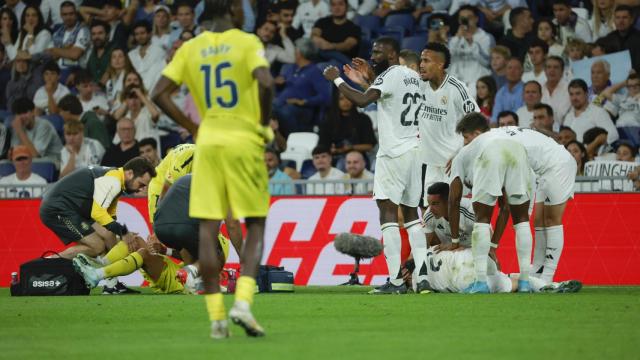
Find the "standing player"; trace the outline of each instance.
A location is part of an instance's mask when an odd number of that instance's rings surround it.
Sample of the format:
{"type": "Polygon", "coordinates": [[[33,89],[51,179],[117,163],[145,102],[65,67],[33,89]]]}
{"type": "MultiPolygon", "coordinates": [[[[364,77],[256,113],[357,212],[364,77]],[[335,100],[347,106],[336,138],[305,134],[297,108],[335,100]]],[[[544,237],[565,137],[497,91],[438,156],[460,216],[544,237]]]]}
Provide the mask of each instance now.
{"type": "Polygon", "coordinates": [[[426,190],[433,184],[437,182],[444,182],[449,183],[448,168],[451,164],[452,159],[463,144],[463,139],[455,130],[457,124],[464,115],[473,112],[479,112],[479,108],[474,99],[470,97],[466,86],[460,81],[445,72],[449,65],[451,56],[447,47],[439,43],[429,43],[421,53],[420,73],[421,79],[427,82],[423,84],[423,92],[425,100],[420,106],[418,114],[421,150],[420,158],[422,162],[424,204],[426,205],[426,190]]]}
{"type": "MultiPolygon", "coordinates": [[[[400,274],[401,256],[401,240],[398,222],[398,206],[402,210],[416,267],[422,270],[426,267],[426,243],[417,212],[420,193],[420,169],[415,165],[419,163],[418,154],[418,132],[416,115],[419,103],[423,101],[423,97],[420,93],[420,78],[416,72],[399,64],[398,57],[400,50],[397,41],[391,38],[383,37],[374,42],[371,57],[373,64],[373,70],[377,76],[370,87],[363,93],[346,84],[337,68],[332,66],[325,69],[324,74],[326,79],[335,83],[341,93],[358,106],[363,107],[376,101],[378,105],[378,128],[380,136],[374,180],[374,194],[380,213],[380,219],[384,244],[384,252],[389,271],[390,281],[375,290],[378,294],[406,293],[407,289],[400,274]]],[[[351,78],[371,79],[370,70],[362,60],[357,62],[358,71],[345,64],[345,74],[351,78]]],[[[419,290],[424,276],[419,274],[417,279],[419,290]]]]}
{"type": "Polygon", "coordinates": [[[472,237],[472,249],[477,280],[464,292],[475,293],[489,293],[487,282],[487,256],[490,250],[491,230],[490,221],[496,201],[502,196],[509,205],[516,234],[516,246],[520,272],[518,292],[531,292],[529,279],[531,251],[533,240],[529,225],[528,209],[532,190],[531,173],[525,148],[518,142],[501,136],[493,132],[483,133],[476,129],[475,123],[486,123],[486,118],[481,113],[472,113],[465,116],[456,127],[456,131],[462,135],[466,144],[454,159],[452,167],[452,179],[449,198],[449,216],[452,238],[459,238],[459,209],[463,183],[472,189],[472,199],[475,216],[475,222],[472,237]]]}
{"type": "Polygon", "coordinates": [[[199,128],[194,159],[192,185],[190,197],[190,216],[200,219],[199,244],[201,272],[205,288],[205,298],[211,324],[211,338],[218,339],[229,336],[223,298],[220,290],[218,272],[221,258],[214,251],[220,224],[233,209],[234,218],[245,218],[248,232],[241,256],[242,275],[237,282],[235,301],[228,318],[243,327],[249,336],[264,336],[264,331],[254,318],[250,310],[256,285],[255,279],[262,254],[264,226],[269,205],[268,176],[263,159],[265,140],[271,141],[274,135],[269,126],[273,80],[269,71],[269,64],[264,56],[264,47],[255,35],[245,33],[235,27],[242,25],[242,7],[239,0],[206,0],[202,17],[204,31],[195,38],[183,44],[165,69],[154,91],[154,100],[164,112],[195,135],[196,127],[171,99],[171,95],[182,83],[186,84],[195,101],[203,120],[199,128]]]}

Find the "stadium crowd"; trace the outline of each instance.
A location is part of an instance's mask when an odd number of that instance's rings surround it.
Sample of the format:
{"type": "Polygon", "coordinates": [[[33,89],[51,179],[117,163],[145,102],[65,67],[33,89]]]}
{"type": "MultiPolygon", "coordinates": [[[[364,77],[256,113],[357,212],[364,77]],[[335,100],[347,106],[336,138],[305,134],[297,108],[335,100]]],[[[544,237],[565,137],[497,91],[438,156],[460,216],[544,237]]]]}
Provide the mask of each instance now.
{"type": "MultiPolygon", "coordinates": [[[[400,64],[419,72],[420,53],[428,41],[447,45],[452,55],[448,73],[466,84],[491,126],[517,126],[536,129],[565,146],[577,161],[578,175],[583,175],[585,162],[596,159],[639,162],[640,134],[640,1],[634,0],[465,0],[330,0],[278,0],[243,0],[244,31],[255,33],[263,43],[276,85],[271,126],[277,136],[264,155],[270,178],[277,181],[269,187],[272,194],[371,194],[371,185],[310,184],[303,190],[285,182],[301,178],[313,180],[373,179],[375,168],[378,134],[375,103],[361,109],[326,82],[321,71],[328,66],[350,64],[353,57],[369,58],[373,41],[383,34],[401,42],[400,64]],[[612,82],[612,64],[601,57],[590,65],[590,79],[575,78],[572,65],[579,60],[629,50],[631,70],[623,82],[612,82]],[[319,137],[309,159],[300,164],[282,157],[290,133],[315,132],[319,137]]],[[[2,197],[37,197],[41,194],[22,185],[44,185],[87,165],[123,166],[130,159],[142,154],[156,166],[169,149],[179,144],[193,142],[189,133],[169,119],[151,100],[151,92],[178,47],[201,32],[199,21],[204,1],[138,0],[31,0],[0,0],[0,170],[0,186],[11,187],[2,197]]],[[[193,99],[184,85],[172,97],[196,125],[201,121],[193,99]]],[[[640,189],[640,166],[628,175],[640,189]]]]}

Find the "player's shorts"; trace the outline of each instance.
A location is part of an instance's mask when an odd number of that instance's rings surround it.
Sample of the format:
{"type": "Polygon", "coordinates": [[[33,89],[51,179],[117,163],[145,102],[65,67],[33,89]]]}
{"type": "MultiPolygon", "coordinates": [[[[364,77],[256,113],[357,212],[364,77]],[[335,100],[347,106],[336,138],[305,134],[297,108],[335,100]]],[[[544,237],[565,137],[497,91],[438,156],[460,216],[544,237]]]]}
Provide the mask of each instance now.
{"type": "Polygon", "coordinates": [[[177,264],[168,257],[167,256],[163,256],[164,267],[157,280],[158,281],[153,281],[148,274],[144,273],[146,279],[149,283],[149,286],[155,290],[155,292],[169,294],[179,294],[184,293],[184,286],[176,277],[177,271],[181,269],[184,264],[182,263],[177,264]]]}
{"type": "Polygon", "coordinates": [[[423,190],[421,200],[425,208],[428,203],[427,200],[427,191],[430,186],[438,182],[443,182],[449,184],[451,180],[449,175],[447,175],[444,166],[440,166],[423,164],[422,167],[422,188],[423,190]]]}
{"type": "Polygon", "coordinates": [[[154,224],[154,231],[159,241],[166,246],[179,251],[185,249],[196,259],[198,259],[199,241],[199,224],[154,224]]]}
{"type": "Polygon", "coordinates": [[[506,139],[494,139],[492,144],[486,147],[474,165],[472,197],[472,202],[479,202],[492,207],[502,194],[502,187],[506,190],[508,204],[519,205],[530,200],[533,195],[531,181],[532,177],[525,149],[519,143],[506,139]]]}
{"type": "Polygon", "coordinates": [[[51,209],[41,205],[40,210],[40,218],[43,224],[53,231],[64,244],[67,245],[73,242],[77,242],[96,231],[92,227],[94,220],[85,218],[82,216],[72,211],[63,211],[51,209]]]}
{"type": "Polygon", "coordinates": [[[234,218],[261,217],[266,217],[269,207],[268,175],[264,160],[264,150],[260,145],[248,144],[241,146],[227,146],[204,144],[196,146],[192,177],[190,200],[190,214],[192,218],[216,220],[222,220],[226,218],[228,213],[232,210],[234,218]]]}
{"type": "Polygon", "coordinates": [[[577,166],[575,159],[567,152],[562,152],[563,159],[539,177],[537,182],[536,203],[544,202],[544,204],[549,206],[562,204],[574,196],[575,181],[577,166]]]}
{"type": "Polygon", "coordinates": [[[417,207],[420,201],[420,196],[422,191],[420,162],[418,160],[419,151],[417,147],[397,157],[393,158],[386,156],[381,156],[377,158],[376,165],[376,171],[374,175],[374,199],[379,200],[389,200],[396,204],[401,204],[412,207],[417,207]]]}

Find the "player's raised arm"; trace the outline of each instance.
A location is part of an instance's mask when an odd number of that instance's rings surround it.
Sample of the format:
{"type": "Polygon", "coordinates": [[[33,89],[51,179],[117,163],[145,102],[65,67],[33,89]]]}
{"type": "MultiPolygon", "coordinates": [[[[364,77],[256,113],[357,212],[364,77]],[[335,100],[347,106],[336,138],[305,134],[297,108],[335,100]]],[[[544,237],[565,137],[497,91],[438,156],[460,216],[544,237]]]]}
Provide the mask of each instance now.
{"type": "Polygon", "coordinates": [[[153,102],[166,114],[178,124],[188,130],[191,134],[195,135],[197,131],[197,125],[192,122],[178,107],[171,98],[171,94],[179,89],[179,85],[163,75],[161,77],[153,90],[152,97],[153,102]]]}
{"type": "Polygon", "coordinates": [[[323,73],[325,78],[330,81],[334,82],[342,94],[359,107],[364,107],[376,101],[380,98],[381,94],[380,90],[371,88],[367,89],[367,91],[363,93],[355,89],[346,83],[340,76],[340,71],[334,66],[328,66],[323,73]]]}

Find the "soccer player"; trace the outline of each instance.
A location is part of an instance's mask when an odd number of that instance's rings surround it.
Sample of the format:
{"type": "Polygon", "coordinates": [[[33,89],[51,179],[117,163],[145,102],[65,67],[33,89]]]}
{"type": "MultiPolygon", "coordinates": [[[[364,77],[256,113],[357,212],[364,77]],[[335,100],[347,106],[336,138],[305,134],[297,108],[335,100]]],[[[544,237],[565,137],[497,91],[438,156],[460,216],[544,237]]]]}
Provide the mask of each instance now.
{"type": "Polygon", "coordinates": [[[242,23],[242,6],[239,0],[205,0],[203,32],[181,46],[165,69],[154,91],[154,100],[163,111],[197,137],[190,204],[190,216],[200,220],[199,245],[201,272],[205,288],[205,300],[212,325],[210,337],[217,339],[229,337],[225,310],[218,277],[220,258],[214,250],[220,223],[233,210],[233,218],[245,218],[248,232],[241,256],[242,277],[238,278],[234,304],[229,313],[229,318],[244,328],[248,336],[262,336],[265,332],[255,319],[250,309],[256,285],[255,279],[261,257],[265,220],[269,207],[268,176],[263,160],[265,139],[268,143],[274,138],[269,123],[273,81],[262,43],[255,35],[245,33],[235,28],[242,23]],[[199,128],[171,101],[171,95],[182,83],[186,84],[203,119],[199,128]]]}
{"type": "Polygon", "coordinates": [[[380,136],[374,180],[374,194],[380,213],[380,220],[384,242],[384,252],[391,280],[373,292],[379,294],[406,293],[407,289],[400,274],[401,256],[401,240],[398,222],[398,206],[402,211],[416,266],[420,269],[417,280],[419,289],[425,275],[420,275],[425,266],[426,252],[426,243],[417,211],[421,189],[418,153],[418,121],[416,117],[418,106],[423,100],[420,90],[420,78],[416,72],[399,64],[398,59],[400,49],[397,40],[383,36],[374,42],[371,57],[373,69],[362,59],[354,59],[354,68],[345,64],[345,74],[357,83],[369,88],[363,93],[353,88],[340,78],[340,72],[336,67],[330,66],[323,71],[326,79],[335,83],[341,93],[358,106],[363,107],[374,102],[378,104],[378,128],[380,136]],[[373,81],[373,71],[377,76],[373,81]]]}
{"type": "Polygon", "coordinates": [[[134,234],[128,232],[126,226],[117,222],[115,218],[119,196],[123,193],[132,194],[144,189],[156,173],[154,168],[145,158],[137,157],[127,162],[122,168],[116,169],[94,166],[78,169],[57,182],[45,193],[40,208],[40,216],[42,223],[54,232],[65,245],[76,241],[76,245],[69,247],[60,253],[61,257],[71,259],[80,253],[95,257],[114,246],[117,235],[126,241],[132,241],[134,234]]]}
{"type": "MultiPolygon", "coordinates": [[[[480,112],[479,107],[469,93],[464,83],[450,75],[446,71],[450,64],[451,55],[447,47],[439,43],[428,43],[422,52],[420,66],[420,76],[425,82],[422,87],[425,101],[419,107],[417,119],[419,123],[420,143],[423,180],[423,195],[427,189],[436,182],[449,182],[448,174],[452,159],[463,144],[463,139],[455,130],[457,124],[464,115],[473,112],[480,112]]],[[[426,195],[422,201],[426,205],[426,195]]]]}
{"type": "Polygon", "coordinates": [[[449,219],[451,227],[452,243],[457,243],[459,236],[459,209],[463,184],[472,189],[472,199],[475,216],[475,221],[472,237],[472,247],[476,276],[476,280],[464,291],[468,293],[489,293],[487,282],[487,256],[490,250],[491,236],[490,222],[494,206],[499,197],[509,205],[516,234],[516,246],[520,272],[518,292],[531,292],[529,280],[530,263],[533,241],[530,229],[528,212],[532,189],[531,179],[532,175],[525,148],[517,141],[503,137],[493,132],[482,133],[474,124],[481,123],[486,124],[486,119],[481,113],[470,113],[462,118],[455,130],[462,135],[466,144],[454,158],[452,166],[452,181],[450,185],[449,206],[449,219]]]}
{"type": "MultiPolygon", "coordinates": [[[[451,230],[448,219],[448,208],[449,184],[442,182],[436,182],[427,189],[426,204],[428,207],[423,216],[424,224],[424,231],[427,237],[428,246],[435,246],[438,251],[446,248],[451,242],[451,230]]],[[[459,207],[459,246],[467,248],[471,246],[471,236],[475,219],[471,200],[467,198],[462,198],[459,207]]]]}

